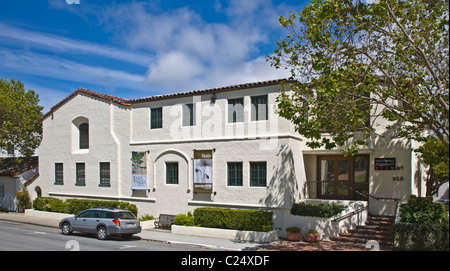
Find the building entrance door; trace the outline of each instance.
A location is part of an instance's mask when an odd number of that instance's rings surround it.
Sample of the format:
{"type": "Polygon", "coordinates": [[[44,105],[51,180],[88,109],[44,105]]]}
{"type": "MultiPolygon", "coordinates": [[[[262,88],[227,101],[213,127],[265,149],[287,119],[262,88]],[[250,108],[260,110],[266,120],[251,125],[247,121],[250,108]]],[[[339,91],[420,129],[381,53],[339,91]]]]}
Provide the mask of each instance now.
{"type": "Polygon", "coordinates": [[[317,188],[319,192],[319,198],[330,199],[350,199],[350,187],[352,184],[352,162],[351,164],[352,157],[336,156],[319,156],[319,179],[317,188]]]}
{"type": "Polygon", "coordinates": [[[325,156],[318,156],[318,175],[317,185],[318,197],[324,199],[362,200],[367,200],[369,171],[369,155],[358,155],[354,157],[347,157],[340,155],[327,155],[325,156]]]}

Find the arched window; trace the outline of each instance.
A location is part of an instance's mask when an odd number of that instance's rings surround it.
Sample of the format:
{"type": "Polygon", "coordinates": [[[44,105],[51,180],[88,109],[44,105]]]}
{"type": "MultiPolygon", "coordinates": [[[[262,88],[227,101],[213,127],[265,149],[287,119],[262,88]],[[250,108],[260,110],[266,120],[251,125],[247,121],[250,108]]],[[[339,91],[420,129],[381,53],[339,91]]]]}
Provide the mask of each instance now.
{"type": "Polygon", "coordinates": [[[82,149],[89,149],[89,123],[83,123],[79,125],[79,148],[82,149]]]}

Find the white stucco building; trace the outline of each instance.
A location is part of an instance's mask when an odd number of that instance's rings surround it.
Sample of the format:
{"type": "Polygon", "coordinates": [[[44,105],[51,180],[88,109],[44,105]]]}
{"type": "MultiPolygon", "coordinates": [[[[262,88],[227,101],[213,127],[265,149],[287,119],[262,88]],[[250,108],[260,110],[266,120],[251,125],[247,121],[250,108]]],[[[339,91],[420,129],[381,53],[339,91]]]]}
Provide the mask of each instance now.
{"type": "Polygon", "coordinates": [[[344,157],[339,151],[313,150],[306,146],[306,140],[296,133],[292,123],[276,114],[274,108],[281,80],[269,81],[128,100],[80,88],[55,106],[42,118],[43,128],[43,139],[39,149],[39,177],[30,186],[29,190],[32,197],[36,197],[35,189],[41,192],[43,196],[119,200],[128,201],[139,206],[139,215],[148,214],[156,216],[162,213],[173,214],[185,213],[200,206],[271,209],[275,215],[274,226],[285,227],[288,223],[288,216],[293,203],[306,199],[361,201],[368,202],[369,213],[391,215],[395,206],[394,197],[406,202],[410,194],[425,195],[424,178],[421,167],[412,150],[413,142],[375,138],[369,148],[360,150],[358,155],[353,158],[344,157]]]}

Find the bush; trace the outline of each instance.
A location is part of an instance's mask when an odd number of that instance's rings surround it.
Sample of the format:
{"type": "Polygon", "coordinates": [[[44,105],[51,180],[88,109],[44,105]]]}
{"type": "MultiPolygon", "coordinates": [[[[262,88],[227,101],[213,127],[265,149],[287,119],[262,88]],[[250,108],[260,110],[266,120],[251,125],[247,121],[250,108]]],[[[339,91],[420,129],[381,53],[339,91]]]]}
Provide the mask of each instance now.
{"type": "Polygon", "coordinates": [[[60,199],[48,197],[39,197],[41,198],[36,198],[33,202],[33,207],[36,211],[37,210],[52,212],[64,212],[64,201],[60,199]]]}
{"type": "Polygon", "coordinates": [[[420,224],[418,223],[408,223],[402,222],[393,225],[394,243],[398,250],[415,251],[449,251],[449,226],[448,222],[436,223],[437,222],[420,224]]]}
{"type": "Polygon", "coordinates": [[[144,215],[138,219],[141,221],[148,221],[156,219],[151,215],[147,214],[144,215]]]}
{"type": "Polygon", "coordinates": [[[174,223],[176,225],[191,226],[195,226],[194,219],[194,218],[191,212],[189,211],[187,215],[185,214],[179,214],[175,216],[174,223]]]}
{"type": "Polygon", "coordinates": [[[203,227],[229,229],[251,231],[261,231],[266,232],[272,230],[272,212],[257,210],[230,209],[224,208],[218,208],[202,207],[194,210],[194,224],[203,227]]]}
{"type": "Polygon", "coordinates": [[[68,199],[64,201],[60,199],[48,197],[41,197],[35,199],[33,203],[33,208],[37,210],[53,212],[57,212],[73,214],[77,214],[87,209],[94,208],[116,208],[125,209],[131,211],[136,217],[138,212],[137,205],[126,202],[110,201],[106,201],[83,199],[68,199]]]}
{"type": "Polygon", "coordinates": [[[416,197],[415,195],[411,195],[407,203],[400,206],[400,216],[401,222],[412,223],[422,223],[439,222],[445,214],[445,208],[443,204],[438,202],[433,202],[432,197],[420,198],[416,197]]]}
{"type": "Polygon", "coordinates": [[[347,208],[347,207],[338,203],[326,204],[322,203],[317,205],[313,203],[308,203],[303,202],[294,204],[291,210],[291,215],[304,216],[320,217],[329,218],[340,213],[347,208]]]}
{"type": "Polygon", "coordinates": [[[413,195],[412,195],[406,204],[402,204],[400,207],[400,216],[401,222],[394,225],[392,229],[394,237],[394,241],[397,249],[401,250],[440,251],[449,251],[449,218],[442,203],[433,202],[431,198],[419,198],[413,195]]]}

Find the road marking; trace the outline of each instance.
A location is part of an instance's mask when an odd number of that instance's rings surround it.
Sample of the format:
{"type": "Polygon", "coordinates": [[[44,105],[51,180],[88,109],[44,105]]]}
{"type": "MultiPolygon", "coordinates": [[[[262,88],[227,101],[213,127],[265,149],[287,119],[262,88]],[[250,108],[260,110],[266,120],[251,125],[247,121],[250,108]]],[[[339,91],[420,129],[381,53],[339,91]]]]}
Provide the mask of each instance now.
{"type": "Polygon", "coordinates": [[[46,233],[45,232],[41,232],[35,231],[36,232],[31,232],[26,234],[38,234],[45,235],[46,233]]]}
{"type": "Polygon", "coordinates": [[[118,248],[120,249],[124,249],[138,247],[135,245],[131,246],[127,245],[123,245],[125,246],[118,248]]]}

